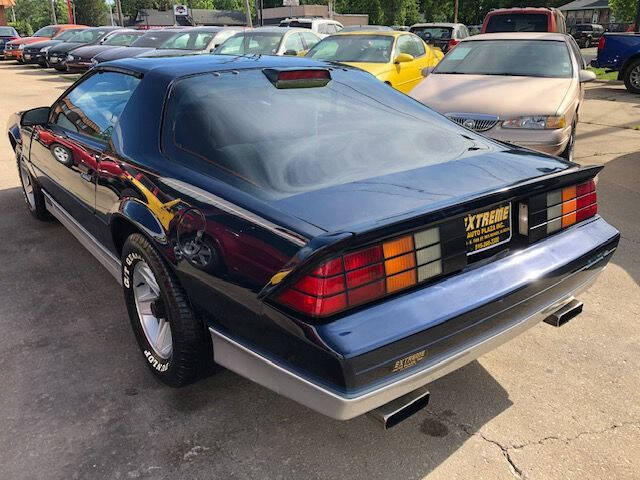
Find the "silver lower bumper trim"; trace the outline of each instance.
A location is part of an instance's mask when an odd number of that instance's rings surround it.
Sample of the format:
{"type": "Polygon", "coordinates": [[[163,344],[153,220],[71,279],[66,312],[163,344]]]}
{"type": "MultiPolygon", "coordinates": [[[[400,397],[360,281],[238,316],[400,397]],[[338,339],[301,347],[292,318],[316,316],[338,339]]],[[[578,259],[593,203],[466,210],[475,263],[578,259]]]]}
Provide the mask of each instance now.
{"type": "Polygon", "coordinates": [[[215,362],[240,375],[327,416],[340,420],[350,419],[372,410],[433,381],[465,365],[522,333],[574,300],[574,296],[592,284],[604,267],[592,270],[592,275],[581,285],[539,311],[521,319],[516,319],[502,330],[490,332],[486,337],[475,338],[438,362],[408,376],[384,385],[376,389],[354,397],[343,396],[311,381],[281,366],[244,346],[215,329],[210,328],[212,338],[215,362]]]}

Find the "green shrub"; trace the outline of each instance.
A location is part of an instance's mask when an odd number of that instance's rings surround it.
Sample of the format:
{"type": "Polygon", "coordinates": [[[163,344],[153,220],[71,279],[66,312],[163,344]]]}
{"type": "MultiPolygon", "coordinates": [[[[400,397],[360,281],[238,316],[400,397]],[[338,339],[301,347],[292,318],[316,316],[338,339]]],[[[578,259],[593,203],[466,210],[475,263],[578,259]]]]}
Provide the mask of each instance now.
{"type": "Polygon", "coordinates": [[[14,27],[18,32],[22,36],[31,36],[34,32],[33,28],[29,22],[25,20],[17,20],[19,21],[7,23],[8,25],[14,27]]]}

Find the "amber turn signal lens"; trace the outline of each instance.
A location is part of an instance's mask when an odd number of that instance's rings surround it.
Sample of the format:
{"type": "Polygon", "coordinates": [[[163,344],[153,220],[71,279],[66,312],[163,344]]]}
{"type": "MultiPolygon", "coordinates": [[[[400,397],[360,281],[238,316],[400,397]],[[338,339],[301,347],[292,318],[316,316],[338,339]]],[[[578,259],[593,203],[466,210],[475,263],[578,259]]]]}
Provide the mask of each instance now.
{"type": "Polygon", "coordinates": [[[408,235],[391,241],[385,242],[383,245],[384,258],[389,258],[406,253],[414,249],[413,235],[408,235]]]}

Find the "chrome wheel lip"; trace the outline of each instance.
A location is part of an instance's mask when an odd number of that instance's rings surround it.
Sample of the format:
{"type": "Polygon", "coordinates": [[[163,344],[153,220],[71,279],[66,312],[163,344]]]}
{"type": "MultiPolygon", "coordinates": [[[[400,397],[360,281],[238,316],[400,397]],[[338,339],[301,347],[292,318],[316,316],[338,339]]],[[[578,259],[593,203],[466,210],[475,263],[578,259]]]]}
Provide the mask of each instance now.
{"type": "Polygon", "coordinates": [[[157,317],[152,306],[154,302],[161,301],[161,293],[156,278],[148,265],[145,261],[141,260],[134,265],[132,277],[132,287],[135,305],[141,327],[148,342],[156,355],[162,359],[166,360],[170,358],[172,353],[172,334],[170,325],[166,317],[157,317]]]}
{"type": "Polygon", "coordinates": [[[31,181],[31,177],[26,166],[23,161],[19,161],[19,165],[21,182],[25,198],[28,205],[31,210],[35,210],[35,197],[33,189],[33,185],[31,181]]]}

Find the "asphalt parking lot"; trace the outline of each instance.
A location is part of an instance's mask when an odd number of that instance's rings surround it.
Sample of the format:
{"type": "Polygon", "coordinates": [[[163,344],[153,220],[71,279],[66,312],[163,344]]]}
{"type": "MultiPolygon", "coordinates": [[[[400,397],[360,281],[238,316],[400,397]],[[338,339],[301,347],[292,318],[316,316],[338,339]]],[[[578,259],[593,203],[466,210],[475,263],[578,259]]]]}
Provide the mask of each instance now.
{"type": "MultiPolygon", "coordinates": [[[[328,419],[227,371],[182,390],[172,390],[157,383],[143,364],[128,322],[120,288],[91,255],[58,223],[43,224],[29,217],[22,200],[14,157],[4,132],[0,147],[0,276],[0,425],[1,479],[125,479],[129,478],[312,479],[637,479],[640,475],[640,285],[640,97],[628,94],[620,83],[590,83],[581,113],[576,146],[577,162],[606,164],[598,185],[600,213],[623,233],[619,249],[599,281],[583,295],[584,313],[558,330],[543,323],[491,353],[428,386],[433,397],[428,408],[386,433],[364,416],[344,423],[328,419]]],[[[35,67],[0,62],[0,125],[3,129],[10,112],[50,104],[77,76],[56,74],[35,67]]]]}

